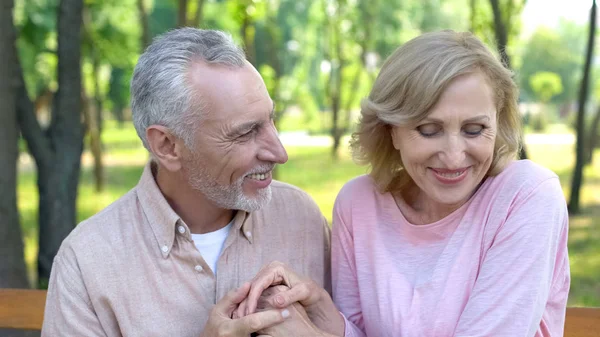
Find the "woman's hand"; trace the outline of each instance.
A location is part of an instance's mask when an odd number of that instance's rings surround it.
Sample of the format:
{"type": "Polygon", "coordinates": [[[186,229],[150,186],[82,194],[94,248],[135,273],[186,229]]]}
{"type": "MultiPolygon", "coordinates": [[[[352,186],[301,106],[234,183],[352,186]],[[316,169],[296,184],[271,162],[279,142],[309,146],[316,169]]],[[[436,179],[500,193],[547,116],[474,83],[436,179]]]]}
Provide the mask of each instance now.
{"type": "Polygon", "coordinates": [[[236,314],[240,317],[255,313],[260,298],[264,291],[270,287],[276,285],[285,285],[290,289],[271,294],[264,299],[268,304],[274,308],[283,309],[291,306],[297,302],[303,306],[312,323],[325,332],[339,336],[343,336],[345,324],[343,318],[334,304],[329,294],[312,280],[298,275],[286,265],[280,262],[273,262],[261,269],[251,282],[251,287],[248,296],[238,307],[236,314]]]}
{"type": "Polygon", "coordinates": [[[250,284],[246,283],[239,288],[231,291],[220,300],[212,309],[208,320],[201,337],[218,337],[222,336],[233,337],[246,337],[252,333],[259,331],[283,322],[289,315],[289,311],[285,310],[267,310],[237,319],[230,318],[236,307],[247,295],[250,288],[250,284]]]}

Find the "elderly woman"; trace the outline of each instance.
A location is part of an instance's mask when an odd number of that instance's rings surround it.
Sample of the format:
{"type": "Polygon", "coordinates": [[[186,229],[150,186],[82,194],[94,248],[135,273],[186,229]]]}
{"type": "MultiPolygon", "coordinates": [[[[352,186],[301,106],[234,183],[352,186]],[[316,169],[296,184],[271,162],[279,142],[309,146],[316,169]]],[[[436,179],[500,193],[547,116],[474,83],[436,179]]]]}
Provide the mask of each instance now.
{"type": "Polygon", "coordinates": [[[469,33],[443,31],[422,35],[403,45],[386,60],[368,98],[363,101],[360,123],[351,143],[355,159],[371,167],[370,173],[351,180],[340,191],[334,207],[332,245],[333,299],[342,315],[336,312],[327,293],[280,264],[268,266],[255,278],[248,303],[253,303],[262,290],[272,284],[284,284],[292,288],[272,296],[269,303],[281,308],[298,300],[305,307],[315,335],[364,336],[562,336],[570,279],[567,249],[568,214],[558,178],[552,172],[526,160],[515,160],[520,144],[520,118],[517,106],[517,90],[510,73],[476,37],[469,33]]]}

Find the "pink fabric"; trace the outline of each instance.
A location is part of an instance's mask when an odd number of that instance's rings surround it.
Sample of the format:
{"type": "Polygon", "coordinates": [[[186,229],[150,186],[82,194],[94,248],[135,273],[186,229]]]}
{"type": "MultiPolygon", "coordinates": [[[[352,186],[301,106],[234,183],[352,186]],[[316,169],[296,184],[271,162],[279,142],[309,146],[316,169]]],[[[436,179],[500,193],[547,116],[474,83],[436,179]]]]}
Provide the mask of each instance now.
{"type": "Polygon", "coordinates": [[[444,219],[428,225],[412,225],[404,218],[390,193],[378,193],[370,176],[361,176],[347,183],[338,196],[333,213],[332,256],[333,290],[334,300],[346,319],[346,336],[394,337],[453,336],[562,336],[570,279],[567,245],[568,215],[559,180],[555,174],[529,161],[516,161],[509,165],[500,175],[487,179],[467,203],[444,219]]]}

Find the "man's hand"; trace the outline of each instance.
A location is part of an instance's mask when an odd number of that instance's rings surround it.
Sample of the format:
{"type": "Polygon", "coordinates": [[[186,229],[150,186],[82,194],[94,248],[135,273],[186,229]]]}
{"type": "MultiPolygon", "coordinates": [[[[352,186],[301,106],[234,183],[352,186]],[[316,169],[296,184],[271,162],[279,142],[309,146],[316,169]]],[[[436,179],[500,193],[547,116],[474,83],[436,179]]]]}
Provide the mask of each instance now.
{"type": "Polygon", "coordinates": [[[240,303],[236,314],[241,317],[252,314],[256,311],[259,299],[262,293],[268,288],[274,285],[286,285],[289,289],[270,296],[267,300],[272,307],[282,309],[287,308],[298,302],[303,306],[310,319],[317,327],[326,332],[334,335],[343,336],[345,325],[343,318],[337,309],[328,293],[311,279],[301,277],[294,272],[287,266],[280,262],[272,262],[261,270],[254,278],[251,282],[251,288],[246,299],[240,303]]]}
{"type": "Polygon", "coordinates": [[[211,311],[209,318],[201,337],[247,337],[252,333],[262,330],[283,322],[286,318],[290,316],[289,310],[285,310],[273,309],[251,314],[237,319],[231,319],[232,315],[235,309],[248,295],[250,288],[250,283],[245,283],[240,288],[231,291],[218,302],[216,304],[211,311]]]}
{"type": "MultiPolygon", "coordinates": [[[[290,317],[281,323],[261,331],[262,336],[283,337],[317,337],[323,335],[321,331],[312,323],[303,307],[299,303],[295,303],[286,308],[290,311],[290,317]]],[[[287,286],[280,285],[267,288],[262,294],[258,301],[257,311],[261,312],[261,311],[273,309],[273,306],[271,305],[269,300],[276,294],[290,290],[287,286]]]]}

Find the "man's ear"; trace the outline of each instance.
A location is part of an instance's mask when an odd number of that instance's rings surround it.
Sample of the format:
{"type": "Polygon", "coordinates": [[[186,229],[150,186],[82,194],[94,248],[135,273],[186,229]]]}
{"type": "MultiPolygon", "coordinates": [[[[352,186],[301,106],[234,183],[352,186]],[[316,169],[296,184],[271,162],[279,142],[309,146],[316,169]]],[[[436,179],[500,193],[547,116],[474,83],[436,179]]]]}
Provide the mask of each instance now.
{"type": "Polygon", "coordinates": [[[179,138],[172,134],[168,128],[160,125],[151,125],[146,130],[146,137],[148,145],[154,157],[161,165],[161,166],[170,171],[177,171],[181,169],[182,163],[183,142],[179,138]]]}

